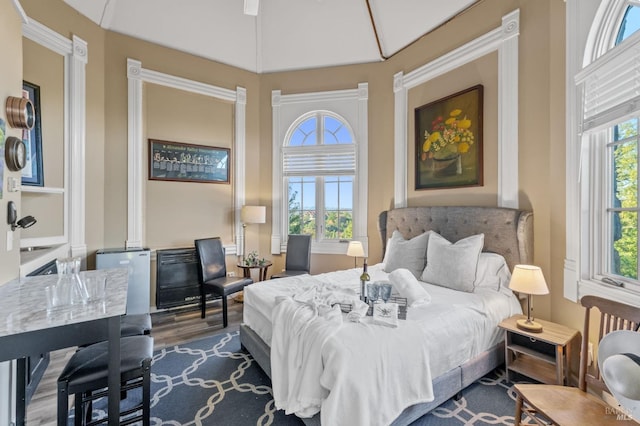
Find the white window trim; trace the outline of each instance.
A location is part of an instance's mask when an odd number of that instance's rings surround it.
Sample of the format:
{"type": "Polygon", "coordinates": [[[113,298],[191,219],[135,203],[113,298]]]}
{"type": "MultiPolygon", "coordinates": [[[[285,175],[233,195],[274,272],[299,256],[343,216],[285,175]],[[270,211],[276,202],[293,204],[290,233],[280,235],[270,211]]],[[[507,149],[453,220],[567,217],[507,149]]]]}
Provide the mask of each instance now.
{"type": "MultiPolygon", "coordinates": [[[[622,14],[626,4],[624,0],[587,1],[583,0],[567,0],[566,15],[567,61],[566,72],[566,123],[566,255],[564,263],[564,297],[577,303],[584,295],[594,295],[629,304],[640,306],[640,294],[626,289],[606,285],[589,277],[593,276],[595,263],[603,260],[599,257],[593,257],[590,248],[599,243],[593,239],[603,237],[592,233],[588,240],[583,231],[583,226],[591,226],[592,215],[588,211],[598,206],[588,205],[586,200],[593,200],[595,190],[585,194],[581,184],[582,179],[587,179],[594,145],[589,143],[588,137],[598,137],[597,132],[591,129],[591,135],[582,133],[593,124],[582,122],[583,112],[583,84],[592,75],[596,75],[603,65],[606,66],[605,61],[594,62],[609,51],[615,37],[613,33],[619,27],[622,14]]],[[[617,56],[623,49],[608,53],[617,56]]],[[[594,124],[594,129],[607,120],[603,120],[594,124]]]]}
{"type": "Polygon", "coordinates": [[[211,97],[225,101],[234,103],[234,137],[233,144],[234,162],[233,166],[234,174],[232,182],[233,186],[235,219],[234,229],[236,245],[225,245],[226,254],[230,255],[243,252],[242,241],[242,227],[240,219],[240,211],[245,202],[246,100],[246,89],[238,86],[236,91],[143,68],[140,61],[128,58],[127,63],[128,93],[128,212],[126,248],[140,248],[144,246],[144,189],[147,159],[143,156],[144,143],[143,136],[143,83],[150,83],[211,97]]]}
{"type": "MultiPolygon", "coordinates": [[[[366,253],[368,253],[367,220],[368,200],[368,83],[360,83],[356,89],[300,94],[283,95],[279,90],[272,91],[273,131],[272,135],[273,155],[273,176],[272,183],[273,189],[271,254],[280,254],[286,251],[286,239],[288,224],[284,209],[284,201],[287,196],[287,190],[284,180],[282,166],[282,144],[291,126],[298,117],[311,110],[325,110],[337,113],[346,120],[354,133],[357,144],[356,174],[354,178],[354,199],[353,240],[362,241],[366,253]]],[[[312,243],[312,253],[321,254],[346,254],[347,242],[326,241],[312,243]]]]}

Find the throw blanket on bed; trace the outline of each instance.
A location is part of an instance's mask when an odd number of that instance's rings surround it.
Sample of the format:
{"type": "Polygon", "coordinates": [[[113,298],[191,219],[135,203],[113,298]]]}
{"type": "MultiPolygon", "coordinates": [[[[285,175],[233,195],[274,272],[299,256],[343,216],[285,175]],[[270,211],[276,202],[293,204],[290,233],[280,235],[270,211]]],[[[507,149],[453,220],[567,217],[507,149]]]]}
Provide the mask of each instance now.
{"type": "Polygon", "coordinates": [[[272,385],[276,407],[303,417],[310,417],[321,411],[322,425],[388,425],[409,405],[434,399],[427,346],[419,345],[409,350],[406,343],[423,340],[427,337],[420,322],[402,321],[398,328],[393,329],[373,324],[369,317],[358,323],[344,321],[338,306],[330,307],[337,301],[346,302],[352,295],[318,282],[291,297],[278,297],[272,315],[273,332],[271,344],[272,385]],[[410,365],[412,368],[395,368],[399,365],[410,365]]]}

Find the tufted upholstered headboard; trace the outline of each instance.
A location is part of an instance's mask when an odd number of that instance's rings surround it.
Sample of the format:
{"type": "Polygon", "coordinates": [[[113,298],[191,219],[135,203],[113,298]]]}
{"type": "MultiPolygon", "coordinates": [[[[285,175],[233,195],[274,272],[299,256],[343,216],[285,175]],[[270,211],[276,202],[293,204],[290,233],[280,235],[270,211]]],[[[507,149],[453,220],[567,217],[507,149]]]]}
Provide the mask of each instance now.
{"type": "Polygon", "coordinates": [[[496,207],[436,206],[432,207],[409,207],[383,211],[379,216],[378,226],[383,248],[383,257],[386,250],[387,241],[395,230],[399,230],[407,240],[432,229],[453,243],[468,236],[481,233],[485,235],[483,251],[498,253],[503,255],[512,271],[515,264],[531,264],[533,260],[533,213],[529,211],[496,207]]]}

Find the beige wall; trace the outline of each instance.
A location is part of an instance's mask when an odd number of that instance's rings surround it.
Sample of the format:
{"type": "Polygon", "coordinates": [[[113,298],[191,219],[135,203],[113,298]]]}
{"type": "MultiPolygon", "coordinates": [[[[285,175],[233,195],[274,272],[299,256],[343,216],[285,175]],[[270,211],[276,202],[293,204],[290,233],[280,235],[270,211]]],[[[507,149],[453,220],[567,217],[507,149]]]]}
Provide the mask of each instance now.
{"type": "MultiPolygon", "coordinates": [[[[105,86],[109,88],[106,96],[105,111],[107,129],[106,142],[109,149],[105,151],[105,229],[104,247],[123,247],[127,236],[127,89],[126,66],[127,58],[139,60],[144,68],[232,90],[239,86],[247,89],[246,125],[247,180],[246,197],[247,203],[265,203],[256,189],[259,171],[264,158],[258,138],[258,93],[259,77],[255,74],[209,61],[115,33],[106,33],[105,86]]],[[[214,184],[156,181],[147,181],[145,187],[145,245],[152,249],[193,246],[193,239],[220,235],[225,244],[235,243],[234,229],[233,198],[234,168],[231,164],[231,184],[214,184]]],[[[147,138],[225,147],[232,147],[233,125],[233,104],[198,95],[145,83],[143,89],[143,111],[147,138]]],[[[256,226],[247,235],[247,244],[250,249],[257,246],[256,226]]],[[[227,269],[235,272],[236,257],[227,256],[227,269]]],[[[151,297],[155,299],[155,274],[152,274],[151,297]]],[[[231,150],[232,164],[236,153],[231,150]]],[[[152,271],[157,267],[153,262],[152,271]]]]}
{"type": "MultiPolygon", "coordinates": [[[[233,242],[233,227],[228,225],[233,222],[233,193],[231,184],[200,183],[147,180],[146,187],[145,226],[145,242],[150,248],[183,247],[193,246],[194,239],[212,236],[220,236],[224,242],[233,242]]],[[[209,97],[152,84],[145,84],[144,93],[146,136],[152,139],[227,148],[232,149],[234,104],[209,97]]],[[[148,147],[146,143],[144,158],[148,158],[148,147]]]]}
{"type": "MultiPolygon", "coordinates": [[[[0,99],[3,106],[8,96],[22,97],[22,54],[21,19],[12,4],[11,0],[0,0],[0,45],[5,59],[3,62],[0,81],[0,99]]],[[[2,175],[0,181],[0,221],[1,225],[0,240],[0,286],[19,275],[19,245],[20,229],[13,233],[15,240],[12,251],[7,251],[6,240],[10,227],[6,222],[7,202],[12,201],[16,203],[18,214],[21,213],[20,193],[15,192],[10,193],[6,190],[9,177],[20,178],[20,172],[12,172],[6,169],[3,157],[0,161],[0,168],[2,175]]],[[[0,111],[0,118],[5,122],[6,134],[0,141],[2,148],[0,152],[4,153],[4,139],[8,136],[21,137],[21,129],[13,129],[8,125],[4,106],[0,111]]]]}
{"type": "MultiPolygon", "coordinates": [[[[105,130],[102,138],[98,137],[95,156],[87,160],[88,170],[93,170],[86,187],[97,194],[87,206],[95,215],[96,234],[91,236],[91,246],[122,247],[126,238],[127,90],[126,57],[142,61],[143,67],[231,89],[240,86],[247,88],[247,203],[267,205],[267,224],[249,227],[248,246],[273,259],[276,272],[284,265],[284,256],[270,256],[271,216],[271,91],[277,89],[285,93],[294,93],[355,88],[359,82],[369,82],[369,181],[368,224],[370,264],[381,260],[381,244],[378,240],[376,220],[379,212],[393,205],[393,123],[393,75],[400,71],[407,73],[457,47],[500,26],[503,15],[520,7],[519,70],[519,134],[520,206],[535,211],[535,263],[542,266],[552,294],[534,299],[536,315],[580,328],[582,310],[562,297],[565,222],[564,155],[564,2],[560,0],[529,1],[521,0],[484,0],[464,14],[442,26],[384,62],[378,63],[258,75],[110,32],[103,32],[104,48],[102,58],[98,57],[91,42],[88,75],[93,96],[105,103],[96,106],[95,115],[88,116],[88,127],[105,130]],[[103,86],[96,93],[93,84],[103,86]]],[[[411,108],[479,83],[485,84],[484,187],[421,191],[413,191],[412,163],[409,158],[409,205],[460,204],[495,204],[497,152],[496,132],[497,102],[496,54],[492,54],[410,92],[411,108]]],[[[46,3],[24,0],[26,11],[64,34],[74,32],[83,37],[101,31],[65,6],[60,0],[46,3]]],[[[313,272],[351,267],[353,260],[345,256],[318,255],[313,257],[313,272]]],[[[232,238],[233,223],[230,214],[225,223],[212,222],[211,232],[232,238]]],[[[203,123],[192,128],[194,139],[210,140],[206,135],[216,132],[203,123]]],[[[184,224],[186,234],[195,236],[202,225],[200,220],[184,224]]],[[[172,237],[165,241],[150,239],[154,245],[181,245],[188,241],[172,237]]],[[[413,155],[413,126],[409,124],[409,156],[413,155]]],[[[167,94],[169,102],[181,102],[182,95],[167,94]]],[[[180,142],[187,133],[171,136],[180,142]]],[[[227,193],[215,195],[227,203],[227,193]]],[[[169,134],[172,129],[164,129],[158,133],[169,134]]],[[[162,226],[163,219],[152,227],[162,226]]]]}
{"type": "MultiPolygon", "coordinates": [[[[40,110],[44,187],[64,188],[64,107],[64,57],[23,37],[23,79],[38,86],[40,90],[40,110]]],[[[30,238],[59,236],[63,234],[64,211],[63,207],[64,198],[63,194],[47,194],[22,192],[22,215],[33,215],[38,221],[36,225],[28,229],[22,231],[22,237],[30,238]]]]}
{"type": "MultiPolygon", "coordinates": [[[[469,205],[491,206],[496,205],[498,181],[498,144],[497,140],[498,128],[498,55],[494,52],[470,63],[462,66],[453,71],[414,88],[409,91],[408,99],[407,130],[408,143],[407,158],[407,174],[409,178],[408,199],[408,205],[454,205],[463,203],[469,205]],[[482,152],[483,164],[483,185],[456,189],[443,189],[415,190],[415,166],[416,150],[415,117],[414,110],[422,106],[479,84],[483,85],[483,109],[482,113],[483,125],[482,152]]],[[[424,142],[424,138],[420,137],[420,146],[424,142]]]]}

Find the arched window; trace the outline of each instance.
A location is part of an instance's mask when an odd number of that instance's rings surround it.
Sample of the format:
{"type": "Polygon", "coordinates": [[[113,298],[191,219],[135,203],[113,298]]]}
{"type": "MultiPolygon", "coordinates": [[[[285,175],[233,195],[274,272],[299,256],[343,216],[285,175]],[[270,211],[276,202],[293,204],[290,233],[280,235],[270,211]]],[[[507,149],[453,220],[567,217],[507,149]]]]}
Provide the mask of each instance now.
{"type": "Polygon", "coordinates": [[[618,29],[615,44],[617,45],[624,40],[636,32],[640,29],[640,3],[636,2],[627,5],[625,9],[624,15],[622,18],[622,22],[618,29]]]}
{"type": "Polygon", "coordinates": [[[273,219],[271,252],[276,255],[286,250],[287,235],[300,233],[313,235],[312,253],[345,254],[349,240],[361,241],[368,252],[367,222],[368,180],[367,174],[368,152],[368,123],[367,119],[368,83],[360,83],[357,89],[352,89],[313,93],[284,95],[277,91],[272,91],[273,125],[273,219]]]}
{"type": "Polygon", "coordinates": [[[283,172],[287,189],[288,234],[312,234],[316,241],[353,239],[354,178],[356,171],[356,147],[353,134],[347,123],[336,114],[326,111],[315,111],[303,115],[296,120],[289,131],[282,150],[283,162],[283,172]]]}
{"type": "Polygon", "coordinates": [[[576,73],[574,93],[579,105],[568,143],[576,146],[575,157],[568,156],[567,168],[576,170],[575,181],[568,173],[567,188],[567,240],[568,247],[567,260],[576,262],[575,272],[565,269],[565,295],[576,300],[586,294],[596,294],[630,303],[640,300],[639,263],[638,259],[640,207],[638,203],[639,134],[638,129],[640,118],[640,65],[636,53],[640,47],[640,2],[633,0],[603,0],[596,12],[584,53],[584,68],[576,73]],[[572,272],[577,279],[576,294],[572,290],[572,272]],[[569,221],[577,219],[577,227],[573,229],[569,221]],[[570,246],[576,247],[577,251],[571,254],[570,246]]]}

